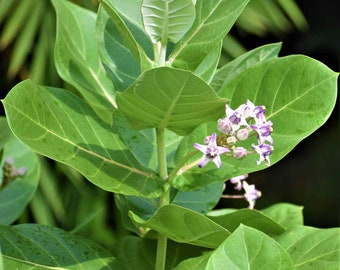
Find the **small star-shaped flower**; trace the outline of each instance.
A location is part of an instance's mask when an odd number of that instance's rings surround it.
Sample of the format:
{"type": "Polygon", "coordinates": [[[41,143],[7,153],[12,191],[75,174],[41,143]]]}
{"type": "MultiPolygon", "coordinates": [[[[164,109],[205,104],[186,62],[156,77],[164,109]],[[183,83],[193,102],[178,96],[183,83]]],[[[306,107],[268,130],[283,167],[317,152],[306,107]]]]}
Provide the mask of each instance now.
{"type": "Polygon", "coordinates": [[[220,168],[222,164],[221,161],[220,154],[227,153],[225,152],[230,152],[230,149],[221,146],[217,146],[216,137],[216,133],[213,133],[210,138],[207,145],[204,145],[196,143],[195,142],[194,147],[203,153],[203,157],[199,165],[200,168],[204,167],[209,161],[213,161],[217,167],[218,168],[220,168]]]}

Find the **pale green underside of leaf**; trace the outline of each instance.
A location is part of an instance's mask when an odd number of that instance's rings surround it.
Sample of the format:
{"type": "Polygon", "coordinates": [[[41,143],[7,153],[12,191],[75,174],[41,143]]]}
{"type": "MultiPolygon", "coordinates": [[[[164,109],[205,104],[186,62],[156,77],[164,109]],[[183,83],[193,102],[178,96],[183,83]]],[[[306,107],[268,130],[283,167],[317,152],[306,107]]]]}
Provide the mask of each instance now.
{"type": "Polygon", "coordinates": [[[158,209],[156,213],[148,220],[146,221],[131,212],[129,214],[134,223],[138,226],[147,227],[160,232],[176,242],[185,243],[211,248],[217,248],[223,241],[226,238],[230,235],[230,232],[206,217],[205,216],[193,211],[179,206],[171,205],[167,205],[158,209]]]}
{"type": "MultiPolygon", "coordinates": [[[[274,150],[270,158],[272,165],[280,160],[295,147],[298,143],[317,129],[328,119],[334,107],[337,93],[337,74],[321,63],[306,56],[290,56],[266,61],[250,68],[238,75],[223,87],[218,93],[221,97],[230,99],[230,106],[235,109],[248,99],[257,105],[264,105],[266,109],[266,117],[273,122],[273,129],[272,136],[274,140],[274,150]]],[[[259,159],[258,154],[248,155],[244,160],[237,160],[230,157],[222,156],[222,168],[217,170],[215,165],[211,162],[202,169],[195,167],[184,173],[175,179],[174,184],[178,189],[194,189],[218,181],[224,181],[232,177],[266,168],[264,164],[259,166],[254,163],[259,159]]],[[[195,142],[202,143],[204,137],[216,131],[216,122],[200,125],[189,137],[183,140],[176,155],[176,160],[180,159],[192,150],[192,146],[195,142]]],[[[239,144],[251,150],[251,143],[256,143],[255,137],[239,144]]],[[[188,163],[200,158],[202,154],[198,152],[188,163]]]]}
{"type": "MultiPolygon", "coordinates": [[[[23,167],[27,168],[27,172],[24,177],[17,178],[0,190],[0,224],[5,225],[9,225],[18,219],[32,198],[38,186],[39,181],[40,167],[36,154],[32,152],[32,150],[26,147],[11,134],[9,141],[5,144],[1,168],[4,164],[4,161],[11,157],[14,159],[14,166],[19,169],[23,167]]],[[[1,132],[6,132],[7,128],[10,131],[7,125],[5,117],[0,120],[4,120],[6,125],[1,124],[1,132]]],[[[1,180],[0,185],[1,187],[1,180]]]]}
{"type": "MultiPolygon", "coordinates": [[[[126,47],[130,50],[133,55],[137,56],[136,47],[134,46],[141,46],[141,48],[138,48],[140,53],[144,51],[146,55],[150,58],[153,56],[153,47],[148,35],[145,31],[142,21],[141,8],[142,0],[128,0],[124,1],[118,0],[103,0],[102,4],[119,30],[122,34],[123,38],[126,42],[126,47]],[[124,30],[125,26],[127,27],[132,36],[126,31],[124,30]],[[132,44],[135,43],[131,39],[135,40],[137,44],[132,44]]],[[[141,61],[141,65],[143,68],[143,61],[141,61]]]]}
{"type": "Polygon", "coordinates": [[[122,142],[113,127],[108,125],[101,120],[86,103],[74,95],[64,90],[60,89],[37,86],[30,81],[24,81],[13,88],[4,101],[3,101],[10,126],[15,135],[27,145],[37,152],[61,162],[70,165],[78,170],[87,178],[96,185],[108,191],[131,195],[154,197],[158,196],[162,191],[162,182],[156,177],[152,171],[141,166],[128,149],[122,142]]]}
{"type": "Polygon", "coordinates": [[[18,269],[22,270],[35,269],[56,269],[60,270],[65,269],[113,269],[112,264],[115,259],[109,252],[97,245],[74,235],[57,228],[42,225],[32,224],[22,224],[10,227],[0,225],[0,236],[2,253],[4,264],[4,269],[18,269]]]}
{"type": "Polygon", "coordinates": [[[97,34],[100,57],[107,72],[116,88],[121,91],[124,90],[135,81],[135,79],[141,74],[140,64],[129,49],[125,45],[123,38],[112,20],[103,8],[99,8],[97,19],[97,34]]]}
{"type": "Polygon", "coordinates": [[[339,240],[340,232],[340,228],[321,229],[303,226],[295,226],[286,231],[285,233],[275,238],[275,239],[287,252],[291,257],[297,270],[331,269],[338,269],[340,260],[339,254],[340,248],[340,244],[339,240]]]}
{"type": "Polygon", "coordinates": [[[116,107],[114,90],[111,82],[107,77],[104,69],[100,61],[97,49],[96,34],[96,15],[92,12],[66,1],[61,1],[53,0],[57,15],[57,33],[55,49],[55,59],[57,71],[62,78],[74,86],[94,109],[102,119],[111,124],[112,117],[112,113],[116,107]],[[86,31],[81,30],[86,28],[86,31]]]}
{"type": "Polygon", "coordinates": [[[195,5],[196,9],[196,18],[191,28],[175,46],[173,51],[170,56],[169,61],[176,67],[192,70],[195,70],[202,60],[212,49],[218,45],[229,31],[239,15],[250,0],[213,0],[209,1],[203,0],[198,0],[195,5]]]}
{"type": "Polygon", "coordinates": [[[135,83],[124,92],[117,95],[117,103],[120,109],[128,119],[132,127],[138,130],[154,127],[159,128],[166,128],[180,135],[185,135],[189,133],[198,125],[218,117],[223,114],[224,106],[224,100],[217,97],[214,91],[203,81],[190,72],[166,67],[164,67],[150,70],[142,74],[135,83]]]}
{"type": "Polygon", "coordinates": [[[161,1],[157,0],[143,0],[141,9],[144,26],[145,30],[149,35],[152,42],[156,43],[163,40],[166,41],[168,40],[174,43],[178,42],[188,30],[192,25],[195,18],[195,7],[192,0],[165,0],[161,1]]]}

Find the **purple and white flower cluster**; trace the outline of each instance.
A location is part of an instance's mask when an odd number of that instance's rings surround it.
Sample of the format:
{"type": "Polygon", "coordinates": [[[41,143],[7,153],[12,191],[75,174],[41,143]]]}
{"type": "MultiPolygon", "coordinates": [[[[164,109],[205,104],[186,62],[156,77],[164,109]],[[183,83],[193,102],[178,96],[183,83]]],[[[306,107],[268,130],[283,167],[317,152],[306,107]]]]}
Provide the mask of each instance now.
{"type": "Polygon", "coordinates": [[[271,136],[273,123],[266,120],[265,115],[266,110],[264,106],[255,106],[251,101],[247,100],[247,102],[241,105],[235,110],[231,109],[227,103],[226,106],[226,116],[223,118],[218,120],[217,127],[220,134],[213,133],[211,136],[206,137],[203,144],[194,143],[194,147],[203,153],[203,157],[198,167],[204,167],[209,161],[213,161],[219,169],[221,166],[221,160],[220,155],[231,152],[233,157],[239,159],[243,158],[248,154],[252,152],[241,146],[236,146],[236,142],[245,140],[254,133],[257,135],[257,144],[252,144],[251,147],[260,157],[256,164],[259,165],[264,161],[268,167],[270,163],[269,157],[273,150],[273,140],[271,136]]]}

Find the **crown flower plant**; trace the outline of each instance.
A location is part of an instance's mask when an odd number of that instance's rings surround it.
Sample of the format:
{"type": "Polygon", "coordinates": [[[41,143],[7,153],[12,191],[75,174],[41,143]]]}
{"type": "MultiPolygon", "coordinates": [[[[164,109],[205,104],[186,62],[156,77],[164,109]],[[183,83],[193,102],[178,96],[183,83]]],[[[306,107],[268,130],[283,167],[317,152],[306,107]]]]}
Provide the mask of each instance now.
{"type": "Polygon", "coordinates": [[[8,133],[2,157],[3,162],[13,154],[17,170],[16,179],[7,184],[0,190],[0,194],[27,194],[21,203],[0,204],[0,263],[0,269],[24,269],[27,265],[63,269],[207,269],[258,269],[259,264],[271,269],[309,269],[311,262],[320,269],[335,269],[338,264],[338,228],[323,229],[308,227],[303,224],[302,207],[288,203],[278,203],[263,209],[254,209],[257,199],[267,196],[245,179],[253,172],[265,169],[283,159],[298,143],[317,129],[328,119],[335,105],[337,90],[337,73],[318,61],[303,55],[279,56],[282,43],[268,44],[252,50],[224,65],[219,65],[223,40],[250,0],[178,0],[174,1],[158,0],[101,0],[96,14],[65,0],[51,0],[56,11],[57,21],[55,60],[58,73],[77,93],[65,89],[39,85],[30,80],[22,81],[14,87],[2,101],[7,115],[3,121],[8,133]],[[38,183],[38,159],[30,157],[34,152],[71,167],[92,183],[91,188],[100,189],[114,197],[115,209],[120,215],[111,214],[118,228],[110,248],[101,246],[77,234],[78,227],[70,232],[51,226],[36,224],[13,224],[31,199],[38,183]],[[241,209],[216,209],[219,199],[243,198],[249,206],[241,209]],[[229,182],[235,186],[230,191],[223,189],[229,182]],[[16,216],[1,216],[14,211],[16,216]],[[310,241],[298,241],[307,235],[310,241]]]}

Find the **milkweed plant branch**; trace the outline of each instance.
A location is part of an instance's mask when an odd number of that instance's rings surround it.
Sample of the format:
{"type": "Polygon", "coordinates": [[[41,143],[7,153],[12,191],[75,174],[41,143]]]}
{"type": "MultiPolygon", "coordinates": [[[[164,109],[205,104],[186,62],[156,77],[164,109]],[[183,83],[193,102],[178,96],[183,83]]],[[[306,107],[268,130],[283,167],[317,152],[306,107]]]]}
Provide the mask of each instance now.
{"type": "MultiPolygon", "coordinates": [[[[279,57],[281,43],[265,45],[250,51],[219,68],[222,41],[250,0],[171,0],[150,0],[132,1],[101,0],[98,12],[94,13],[64,0],[52,0],[57,16],[57,32],[55,52],[56,67],[60,76],[78,91],[76,95],[64,89],[37,85],[29,80],[16,84],[3,101],[9,128],[25,148],[73,167],[97,187],[114,194],[123,224],[130,235],[118,237],[113,249],[104,248],[58,228],[36,224],[11,225],[16,219],[7,217],[0,227],[0,243],[4,267],[20,267],[27,263],[44,267],[100,269],[168,269],[183,270],[198,266],[202,269],[255,269],[260,265],[266,265],[270,269],[315,269],[310,264],[317,265],[318,269],[335,269],[338,262],[337,252],[339,244],[335,237],[339,232],[338,228],[322,229],[303,226],[302,207],[287,203],[278,203],[265,209],[255,210],[255,203],[263,194],[247,178],[251,172],[265,169],[283,158],[302,140],[317,129],[327,120],[335,105],[337,89],[337,73],[318,61],[302,55],[279,57]],[[220,199],[244,199],[249,205],[243,209],[213,209],[220,199]],[[62,244],[45,246],[43,242],[45,238],[62,244]],[[226,181],[234,185],[234,191],[227,191],[226,181]],[[32,237],[37,242],[36,246],[27,245],[32,237]],[[11,237],[21,238],[14,245],[11,237]],[[309,241],[298,241],[308,236],[309,241]],[[42,254],[39,258],[33,254],[42,254]]],[[[11,192],[14,187],[32,179],[33,167],[26,157],[27,167],[20,155],[11,156],[5,145],[1,193],[11,192]]]]}

